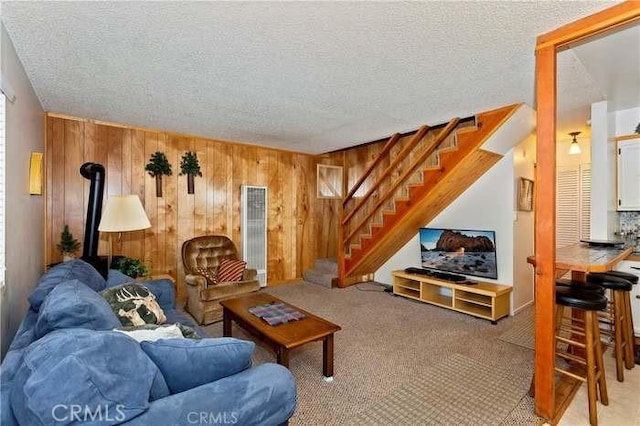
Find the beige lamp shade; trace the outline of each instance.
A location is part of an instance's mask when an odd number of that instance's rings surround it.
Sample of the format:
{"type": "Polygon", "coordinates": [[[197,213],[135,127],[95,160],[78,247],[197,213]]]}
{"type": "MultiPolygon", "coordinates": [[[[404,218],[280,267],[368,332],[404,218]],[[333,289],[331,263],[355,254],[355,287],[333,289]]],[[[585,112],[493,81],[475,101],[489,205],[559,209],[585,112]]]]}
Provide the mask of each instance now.
{"type": "Polygon", "coordinates": [[[123,196],[112,196],[108,198],[98,229],[100,232],[124,232],[140,230],[150,228],[151,225],[138,196],[136,195],[125,195],[123,196]]]}

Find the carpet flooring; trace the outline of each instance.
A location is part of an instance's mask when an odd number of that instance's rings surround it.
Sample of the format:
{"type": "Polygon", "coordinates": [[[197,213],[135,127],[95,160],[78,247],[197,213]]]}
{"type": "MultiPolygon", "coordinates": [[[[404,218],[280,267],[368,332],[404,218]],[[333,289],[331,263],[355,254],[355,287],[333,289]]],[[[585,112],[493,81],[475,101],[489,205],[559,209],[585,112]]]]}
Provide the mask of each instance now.
{"type": "Polygon", "coordinates": [[[462,425],[499,425],[521,401],[522,379],[498,367],[490,367],[462,355],[454,354],[447,357],[444,361],[426,369],[418,374],[409,382],[385,396],[381,402],[361,412],[350,424],[378,425],[389,424],[401,424],[412,425],[423,424],[462,425]]]}
{"type": "Polygon", "coordinates": [[[500,340],[514,344],[532,350],[535,348],[535,334],[534,311],[533,307],[529,307],[518,314],[516,318],[514,319],[512,327],[499,336],[500,340]]]}
{"type": "MultiPolygon", "coordinates": [[[[289,365],[298,385],[298,406],[290,425],[347,424],[415,424],[534,425],[540,422],[533,412],[533,401],[526,395],[533,368],[533,351],[498,338],[520,321],[519,315],[500,320],[496,326],[489,321],[385,293],[378,284],[371,283],[340,289],[330,289],[302,282],[270,288],[264,291],[342,326],[342,330],[335,335],[335,374],[333,382],[323,382],[322,377],[322,344],[318,341],[292,351],[289,365]]],[[[275,354],[259,343],[254,356],[254,363],[275,362],[275,354]]],[[[215,337],[222,336],[222,323],[216,323],[204,328],[208,335],[215,337]]],[[[233,337],[253,339],[234,324],[233,337]]]]}

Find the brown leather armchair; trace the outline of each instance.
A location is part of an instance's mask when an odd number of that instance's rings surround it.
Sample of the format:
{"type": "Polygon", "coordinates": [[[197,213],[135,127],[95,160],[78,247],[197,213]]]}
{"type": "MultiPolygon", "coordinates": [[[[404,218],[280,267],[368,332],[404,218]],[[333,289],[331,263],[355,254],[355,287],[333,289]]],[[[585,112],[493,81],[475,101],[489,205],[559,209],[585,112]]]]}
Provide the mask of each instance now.
{"type": "Polygon", "coordinates": [[[197,268],[217,268],[221,259],[226,258],[238,259],[236,246],[228,237],[219,235],[201,236],[185,241],[182,246],[182,258],[187,286],[187,293],[188,297],[186,309],[201,326],[222,320],[222,306],[218,303],[222,300],[257,291],[261,288],[256,278],[258,272],[254,269],[244,269],[242,281],[234,282],[221,282],[214,285],[208,285],[207,279],[198,272],[197,268]]]}

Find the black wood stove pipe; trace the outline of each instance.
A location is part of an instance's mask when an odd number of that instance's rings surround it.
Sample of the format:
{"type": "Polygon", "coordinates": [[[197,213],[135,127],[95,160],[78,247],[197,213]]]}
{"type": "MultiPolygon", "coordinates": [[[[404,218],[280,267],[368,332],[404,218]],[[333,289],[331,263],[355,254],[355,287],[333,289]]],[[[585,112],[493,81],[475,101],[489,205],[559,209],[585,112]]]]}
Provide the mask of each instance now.
{"type": "Polygon", "coordinates": [[[83,249],[83,259],[95,258],[97,256],[99,239],[99,233],[98,228],[101,217],[105,179],[105,168],[100,164],[88,162],[83,164],[80,168],[80,172],[83,177],[91,181],[86,220],[83,249]]]}

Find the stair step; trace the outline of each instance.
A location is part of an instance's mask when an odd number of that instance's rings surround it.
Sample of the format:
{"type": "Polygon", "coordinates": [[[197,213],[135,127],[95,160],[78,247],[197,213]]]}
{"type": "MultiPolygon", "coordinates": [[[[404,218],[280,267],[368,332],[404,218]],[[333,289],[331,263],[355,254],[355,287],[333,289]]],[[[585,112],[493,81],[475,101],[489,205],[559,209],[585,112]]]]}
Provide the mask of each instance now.
{"type": "Polygon", "coordinates": [[[441,148],[437,151],[438,155],[448,152],[455,151],[458,149],[457,145],[454,145],[450,146],[441,148]]]}
{"type": "Polygon", "coordinates": [[[337,274],[329,274],[315,268],[308,270],[303,273],[303,279],[308,282],[323,286],[323,287],[330,288],[337,286],[337,281],[338,279],[337,274]]]}
{"type": "Polygon", "coordinates": [[[458,129],[457,128],[456,134],[461,134],[474,132],[480,129],[478,127],[474,125],[472,126],[462,127],[458,129]]]}
{"type": "Polygon", "coordinates": [[[314,269],[315,269],[321,272],[329,274],[338,275],[338,264],[336,258],[325,258],[321,259],[315,259],[314,269]]]}

